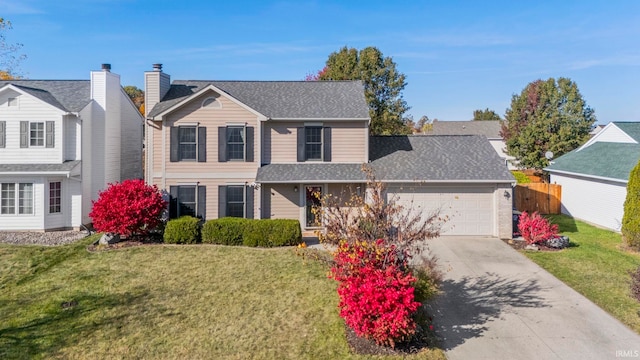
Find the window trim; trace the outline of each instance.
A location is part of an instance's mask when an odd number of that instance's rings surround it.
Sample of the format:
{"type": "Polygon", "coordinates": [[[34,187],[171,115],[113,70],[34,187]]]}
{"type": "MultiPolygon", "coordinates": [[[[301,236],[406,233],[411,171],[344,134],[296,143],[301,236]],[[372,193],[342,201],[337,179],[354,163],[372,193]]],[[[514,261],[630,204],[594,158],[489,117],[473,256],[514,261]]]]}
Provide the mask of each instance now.
{"type": "Polygon", "coordinates": [[[225,216],[230,217],[238,217],[230,215],[229,206],[231,204],[242,204],[242,214],[241,218],[246,218],[246,201],[247,203],[246,194],[246,185],[242,184],[226,184],[226,195],[225,204],[226,212],[225,216]],[[229,201],[230,193],[229,188],[242,188],[242,201],[235,201],[231,202],[229,201]]]}
{"type": "Polygon", "coordinates": [[[7,100],[7,107],[14,107],[19,108],[19,98],[17,97],[8,97],[7,100]]]}
{"type": "Polygon", "coordinates": [[[178,131],[178,157],[179,161],[197,161],[198,157],[198,125],[182,125],[177,127],[178,131]],[[195,141],[193,142],[183,142],[181,138],[181,132],[188,129],[193,129],[195,141]],[[194,158],[183,158],[182,145],[187,145],[193,145],[195,148],[194,158]]]}
{"type": "Polygon", "coordinates": [[[204,99],[201,104],[201,108],[206,109],[214,109],[219,110],[217,109],[222,109],[222,104],[218,99],[217,97],[211,96],[204,99]],[[212,106],[212,104],[217,104],[216,106],[212,106]],[[208,101],[212,101],[208,103],[207,104],[208,101]]]}
{"type": "Polygon", "coordinates": [[[45,122],[43,121],[36,121],[32,122],[29,122],[29,138],[28,147],[31,148],[31,147],[38,148],[44,148],[45,146],[46,134],[45,122]],[[41,130],[36,129],[35,132],[41,131],[42,137],[40,138],[36,137],[34,138],[33,135],[33,125],[39,125],[41,126],[41,130]],[[41,140],[41,144],[33,144],[34,139],[37,141],[37,140],[41,140]]]}
{"type": "Polygon", "coordinates": [[[0,184],[0,216],[32,216],[36,214],[35,207],[36,204],[35,199],[35,184],[32,182],[4,182],[0,184]],[[8,199],[13,200],[13,211],[10,213],[3,213],[2,199],[3,201],[5,192],[2,187],[7,184],[13,185],[13,195],[8,199]],[[27,207],[22,205],[22,201],[27,197],[20,197],[25,192],[21,189],[22,185],[30,185],[30,196],[27,198],[31,201],[29,205],[30,212],[21,212],[21,208],[27,207]]]}
{"type": "Polygon", "coordinates": [[[48,202],[48,213],[50,214],[57,215],[62,214],[62,182],[60,181],[49,181],[48,194],[49,201],[48,202]],[[51,193],[53,184],[58,184],[58,188],[57,191],[58,193],[56,197],[52,197],[51,193]],[[55,200],[53,199],[58,199],[57,204],[52,204],[52,200],[55,200]],[[52,208],[55,208],[56,206],[58,211],[52,211],[52,208]]]}
{"type": "Polygon", "coordinates": [[[323,125],[314,126],[305,126],[304,129],[305,143],[304,141],[305,151],[305,161],[317,161],[321,162],[324,161],[324,136],[323,125]],[[307,131],[312,129],[320,131],[320,143],[314,142],[309,143],[307,131]],[[317,145],[320,145],[320,158],[310,158],[309,156],[308,145],[317,145]]]}
{"type": "Polygon", "coordinates": [[[246,162],[247,144],[247,133],[245,125],[226,125],[226,133],[227,161],[240,162],[246,162]],[[230,148],[231,145],[237,145],[242,144],[242,158],[232,158],[230,148]],[[237,142],[231,142],[230,139],[231,136],[230,129],[241,129],[242,143],[237,142]]]}
{"type": "Polygon", "coordinates": [[[187,184],[181,184],[183,185],[178,185],[177,208],[176,210],[177,218],[179,218],[182,216],[190,216],[197,217],[198,201],[198,185],[194,184],[193,185],[187,184]],[[180,200],[180,192],[184,187],[184,189],[188,188],[193,189],[194,193],[194,201],[186,203],[180,200]],[[181,214],[181,208],[182,208],[181,204],[193,204],[193,214],[181,214]]]}

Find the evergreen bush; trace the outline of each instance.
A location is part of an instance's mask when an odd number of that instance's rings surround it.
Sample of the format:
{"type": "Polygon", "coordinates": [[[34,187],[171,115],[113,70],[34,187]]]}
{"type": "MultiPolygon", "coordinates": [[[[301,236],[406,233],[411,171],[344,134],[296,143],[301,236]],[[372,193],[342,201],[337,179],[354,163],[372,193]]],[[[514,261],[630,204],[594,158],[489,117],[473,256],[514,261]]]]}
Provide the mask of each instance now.
{"type": "Polygon", "coordinates": [[[621,230],[623,239],[629,247],[640,250],[640,161],[630,173],[627,186],[627,193],[624,205],[624,211],[621,230]]]}
{"type": "Polygon", "coordinates": [[[173,219],[168,222],[166,226],[163,238],[165,243],[176,244],[191,244],[199,242],[200,238],[200,220],[197,218],[189,216],[184,216],[177,219],[173,219]]]}

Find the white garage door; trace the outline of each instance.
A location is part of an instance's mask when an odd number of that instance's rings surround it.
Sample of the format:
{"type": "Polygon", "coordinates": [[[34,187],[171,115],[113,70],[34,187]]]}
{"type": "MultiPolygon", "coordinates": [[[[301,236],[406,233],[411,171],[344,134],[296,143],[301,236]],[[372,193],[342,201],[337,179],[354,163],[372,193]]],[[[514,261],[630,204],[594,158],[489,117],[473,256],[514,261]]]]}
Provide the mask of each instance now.
{"type": "Polygon", "coordinates": [[[448,217],[448,221],[442,227],[441,235],[477,235],[490,236],[494,235],[495,220],[494,201],[494,187],[436,187],[424,185],[409,185],[405,186],[390,186],[388,190],[389,196],[395,196],[397,202],[406,208],[427,215],[440,207],[440,214],[448,217]]]}

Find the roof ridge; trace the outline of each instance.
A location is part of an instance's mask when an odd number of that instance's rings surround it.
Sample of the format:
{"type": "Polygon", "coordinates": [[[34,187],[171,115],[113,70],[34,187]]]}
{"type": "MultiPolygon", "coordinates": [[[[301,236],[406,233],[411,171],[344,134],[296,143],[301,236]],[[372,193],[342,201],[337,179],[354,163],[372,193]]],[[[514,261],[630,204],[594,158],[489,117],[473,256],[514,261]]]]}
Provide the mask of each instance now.
{"type": "Polygon", "coordinates": [[[360,82],[363,80],[319,80],[315,81],[295,80],[192,80],[174,79],[173,82],[179,81],[184,82],[244,82],[253,82],[270,83],[268,82],[277,83],[323,83],[354,82],[360,82]]]}

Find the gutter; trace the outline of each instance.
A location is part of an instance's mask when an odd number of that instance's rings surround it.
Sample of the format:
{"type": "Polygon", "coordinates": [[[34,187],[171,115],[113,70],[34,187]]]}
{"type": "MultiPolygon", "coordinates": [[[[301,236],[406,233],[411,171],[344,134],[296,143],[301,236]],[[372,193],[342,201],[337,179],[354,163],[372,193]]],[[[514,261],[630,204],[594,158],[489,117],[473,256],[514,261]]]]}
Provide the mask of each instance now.
{"type": "Polygon", "coordinates": [[[543,170],[551,173],[555,173],[574,176],[578,177],[595,179],[608,181],[626,184],[628,183],[628,180],[619,179],[600,176],[573,172],[544,168],[543,170]]]}

